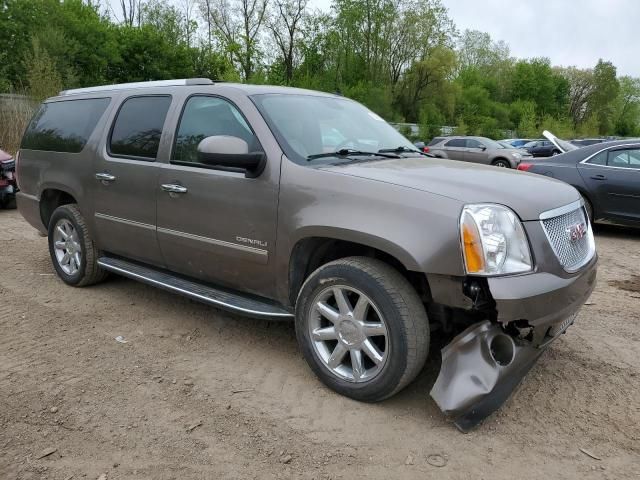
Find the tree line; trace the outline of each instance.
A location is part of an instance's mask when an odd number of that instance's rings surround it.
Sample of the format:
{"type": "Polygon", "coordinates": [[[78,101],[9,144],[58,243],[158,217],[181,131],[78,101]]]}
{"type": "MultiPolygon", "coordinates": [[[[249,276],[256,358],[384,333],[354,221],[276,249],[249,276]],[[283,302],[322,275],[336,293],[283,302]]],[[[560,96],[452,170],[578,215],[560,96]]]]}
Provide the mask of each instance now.
{"type": "Polygon", "coordinates": [[[544,127],[563,137],[606,135],[640,136],[640,79],[617,75],[616,66],[603,59],[591,68],[552,65],[547,58],[518,59],[511,56],[508,45],[480,31],[459,31],[440,0],[333,0],[329,12],[310,9],[307,0],[118,0],[102,3],[96,0],[0,0],[0,92],[26,92],[38,101],[66,88],[125,82],[191,77],[294,86],[338,93],[362,102],[388,121],[419,123],[421,140],[438,135],[443,125],[456,127],[456,133],[500,137],[510,130],[522,137],[538,137],[544,127]]]}

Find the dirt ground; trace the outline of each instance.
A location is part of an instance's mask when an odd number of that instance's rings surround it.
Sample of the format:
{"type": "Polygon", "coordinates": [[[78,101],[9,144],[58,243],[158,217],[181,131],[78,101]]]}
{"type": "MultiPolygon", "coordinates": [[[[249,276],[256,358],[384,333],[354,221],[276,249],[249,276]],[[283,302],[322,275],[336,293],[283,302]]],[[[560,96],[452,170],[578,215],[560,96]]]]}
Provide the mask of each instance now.
{"type": "Polygon", "coordinates": [[[575,325],[547,351],[502,409],[469,434],[461,434],[440,412],[427,394],[438,373],[438,353],[433,351],[425,370],[409,388],[390,400],[374,405],[355,402],[329,391],[311,373],[297,348],[292,324],[270,323],[232,315],[117,276],[98,286],[84,289],[69,288],[54,276],[45,241],[13,211],[0,211],[0,479],[97,479],[338,478],[569,479],[640,479],[640,232],[601,226],[596,237],[601,260],[598,287],[580,314],[575,325]],[[128,343],[117,343],[116,336],[123,336],[128,343]]]}

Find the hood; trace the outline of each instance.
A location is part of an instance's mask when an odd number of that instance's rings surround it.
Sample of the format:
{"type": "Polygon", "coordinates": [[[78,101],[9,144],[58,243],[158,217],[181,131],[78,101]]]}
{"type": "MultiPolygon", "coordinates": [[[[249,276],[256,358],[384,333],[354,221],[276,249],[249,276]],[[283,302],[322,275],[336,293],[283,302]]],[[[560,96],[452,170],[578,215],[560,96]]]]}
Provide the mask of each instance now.
{"type": "Polygon", "coordinates": [[[2,150],[0,150],[0,161],[12,160],[12,156],[2,150]]]}
{"type": "Polygon", "coordinates": [[[574,145],[569,142],[562,140],[557,137],[552,133],[544,129],[543,133],[544,137],[550,141],[563,153],[567,153],[567,152],[579,149],[580,148],[574,145]]]}
{"type": "Polygon", "coordinates": [[[498,203],[512,208],[523,221],[538,220],[541,213],[576,201],[580,199],[579,193],[574,188],[563,182],[539,175],[531,174],[514,170],[444,159],[421,157],[339,164],[322,168],[336,173],[369,179],[419,190],[455,199],[465,203],[498,203]]]}

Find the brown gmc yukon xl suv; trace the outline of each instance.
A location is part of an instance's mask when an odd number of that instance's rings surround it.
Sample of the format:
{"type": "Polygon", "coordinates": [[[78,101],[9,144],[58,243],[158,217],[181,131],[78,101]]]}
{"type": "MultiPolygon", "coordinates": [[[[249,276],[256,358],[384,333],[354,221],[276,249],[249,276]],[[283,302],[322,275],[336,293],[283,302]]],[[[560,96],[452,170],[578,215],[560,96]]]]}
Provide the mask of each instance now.
{"type": "Polygon", "coordinates": [[[63,282],[76,287],[92,285],[115,273],[242,314],[270,319],[294,319],[300,349],[311,368],[329,388],[361,401],[379,401],[396,394],[416,377],[426,361],[432,332],[445,339],[440,373],[430,394],[462,431],[470,428],[500,406],[550,343],[568,328],[595,286],[597,258],[591,227],[579,193],[569,185],[542,176],[425,156],[377,115],[356,102],[334,95],[288,88],[215,83],[205,78],[96,87],[66,91],[44,102],[26,129],[17,161],[19,185],[18,206],[25,219],[47,237],[53,265],[63,282]]]}

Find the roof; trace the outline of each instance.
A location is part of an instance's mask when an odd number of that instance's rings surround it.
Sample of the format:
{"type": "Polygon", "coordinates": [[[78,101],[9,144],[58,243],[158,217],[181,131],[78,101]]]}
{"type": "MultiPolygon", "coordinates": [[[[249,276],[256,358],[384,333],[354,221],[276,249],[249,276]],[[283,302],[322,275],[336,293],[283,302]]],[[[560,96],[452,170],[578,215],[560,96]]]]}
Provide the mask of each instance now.
{"type": "Polygon", "coordinates": [[[66,90],[60,92],[59,97],[90,94],[95,93],[134,90],[140,90],[148,88],[172,88],[201,86],[204,87],[212,87],[219,86],[243,91],[247,95],[254,95],[271,93],[325,96],[336,96],[328,93],[291,87],[263,85],[256,85],[236,83],[230,83],[214,81],[206,78],[192,78],[190,79],[180,79],[129,83],[105,85],[66,90]]]}

